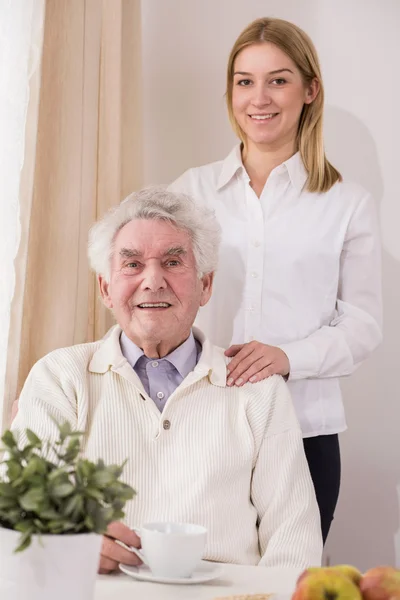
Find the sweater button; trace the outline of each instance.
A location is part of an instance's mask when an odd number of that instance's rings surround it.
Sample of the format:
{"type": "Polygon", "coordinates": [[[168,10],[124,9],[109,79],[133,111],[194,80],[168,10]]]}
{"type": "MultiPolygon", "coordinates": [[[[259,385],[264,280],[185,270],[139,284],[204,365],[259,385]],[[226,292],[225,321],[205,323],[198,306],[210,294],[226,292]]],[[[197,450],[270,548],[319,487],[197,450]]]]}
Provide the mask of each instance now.
{"type": "Polygon", "coordinates": [[[169,430],[171,426],[171,424],[169,420],[164,420],[163,422],[163,426],[164,430],[169,430]]]}

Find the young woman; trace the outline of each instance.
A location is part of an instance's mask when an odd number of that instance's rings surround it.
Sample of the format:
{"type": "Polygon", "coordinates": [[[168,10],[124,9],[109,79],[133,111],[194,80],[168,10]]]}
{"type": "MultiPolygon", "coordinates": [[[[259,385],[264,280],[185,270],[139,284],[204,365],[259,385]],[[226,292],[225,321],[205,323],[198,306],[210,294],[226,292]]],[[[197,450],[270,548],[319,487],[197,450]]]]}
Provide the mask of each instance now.
{"type": "Polygon", "coordinates": [[[304,436],[304,445],[320,509],[323,538],[327,537],[338,497],[340,481],[340,456],[338,434],[347,428],[338,379],[351,374],[381,341],[380,248],[376,216],[371,198],[360,186],[345,181],[325,157],[322,127],[324,92],[318,57],[310,38],[294,24],[279,19],[265,18],[254,21],[239,36],[230,55],[227,71],[227,104],[231,123],[241,142],[224,160],[187,171],[171,187],[189,194],[214,208],[223,229],[223,243],[211,301],[200,313],[197,323],[214,343],[228,348],[226,355],[232,357],[228,370],[228,385],[240,386],[276,374],[287,378],[304,436]]]}

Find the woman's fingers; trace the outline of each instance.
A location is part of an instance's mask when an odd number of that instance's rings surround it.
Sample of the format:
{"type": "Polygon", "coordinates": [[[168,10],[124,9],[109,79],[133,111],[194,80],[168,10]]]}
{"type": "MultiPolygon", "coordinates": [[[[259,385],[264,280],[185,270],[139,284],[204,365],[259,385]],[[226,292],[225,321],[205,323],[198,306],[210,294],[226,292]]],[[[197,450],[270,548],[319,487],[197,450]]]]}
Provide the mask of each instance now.
{"type": "Polygon", "coordinates": [[[242,346],[228,365],[227,370],[228,377],[227,386],[240,386],[249,381],[253,383],[259,381],[274,374],[279,374],[285,376],[289,375],[290,367],[287,355],[278,347],[271,346],[255,341],[242,346]]]}
{"type": "Polygon", "coordinates": [[[271,364],[266,364],[264,356],[252,363],[240,376],[236,381],[235,386],[241,386],[248,382],[255,383],[256,381],[260,381],[265,378],[262,373],[268,369],[269,374],[274,374],[274,365],[270,363],[271,364]]]}
{"type": "Polygon", "coordinates": [[[228,377],[227,385],[229,386],[243,383],[242,376],[251,366],[260,360],[265,361],[261,366],[259,363],[259,368],[263,368],[272,362],[269,360],[268,353],[264,350],[268,347],[258,343],[251,343],[244,345],[232,360],[227,367],[228,377]]]}
{"type": "Polygon", "coordinates": [[[234,356],[243,348],[244,344],[241,344],[237,345],[233,345],[228,348],[225,352],[224,354],[229,357],[233,357],[234,356]]]}
{"type": "Polygon", "coordinates": [[[252,383],[257,383],[255,382],[261,381],[275,374],[277,374],[276,365],[272,364],[271,364],[270,365],[262,369],[255,374],[249,377],[248,381],[252,383]]]}

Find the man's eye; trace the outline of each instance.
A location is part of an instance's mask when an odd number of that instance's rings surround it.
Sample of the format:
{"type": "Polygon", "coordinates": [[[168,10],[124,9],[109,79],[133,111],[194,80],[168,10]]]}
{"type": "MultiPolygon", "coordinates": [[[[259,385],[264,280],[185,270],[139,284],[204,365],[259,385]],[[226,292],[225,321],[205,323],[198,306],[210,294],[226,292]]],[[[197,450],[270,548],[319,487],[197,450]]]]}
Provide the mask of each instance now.
{"type": "Polygon", "coordinates": [[[132,263],[128,263],[126,266],[130,268],[136,268],[138,267],[138,263],[136,262],[130,262],[132,263]]]}
{"type": "Polygon", "coordinates": [[[251,84],[251,80],[247,79],[242,79],[244,80],[239,80],[237,83],[237,85],[242,86],[247,86],[251,84]]]}
{"type": "Polygon", "coordinates": [[[172,260],[167,261],[167,265],[170,266],[177,266],[181,263],[177,260],[174,259],[172,260]]]}

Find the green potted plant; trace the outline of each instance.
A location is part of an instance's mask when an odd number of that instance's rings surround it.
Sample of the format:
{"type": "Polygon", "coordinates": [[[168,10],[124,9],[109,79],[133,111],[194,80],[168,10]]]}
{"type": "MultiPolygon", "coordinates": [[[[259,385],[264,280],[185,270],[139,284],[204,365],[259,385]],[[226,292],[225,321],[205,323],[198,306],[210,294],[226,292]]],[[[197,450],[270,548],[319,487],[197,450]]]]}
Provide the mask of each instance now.
{"type": "Polygon", "coordinates": [[[101,536],[111,522],[124,518],[123,509],[127,501],[133,498],[135,491],[120,480],[124,465],[105,465],[103,461],[92,462],[81,456],[81,432],[72,431],[70,424],[66,422],[58,426],[60,438],[53,444],[42,442],[32,430],[26,430],[27,444],[21,448],[11,431],[6,431],[1,439],[5,456],[0,465],[0,598],[11,600],[90,600],[93,596],[101,545],[101,536]]]}

